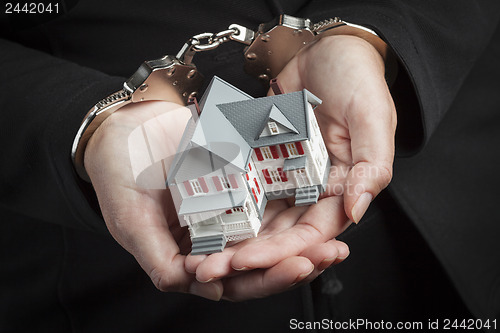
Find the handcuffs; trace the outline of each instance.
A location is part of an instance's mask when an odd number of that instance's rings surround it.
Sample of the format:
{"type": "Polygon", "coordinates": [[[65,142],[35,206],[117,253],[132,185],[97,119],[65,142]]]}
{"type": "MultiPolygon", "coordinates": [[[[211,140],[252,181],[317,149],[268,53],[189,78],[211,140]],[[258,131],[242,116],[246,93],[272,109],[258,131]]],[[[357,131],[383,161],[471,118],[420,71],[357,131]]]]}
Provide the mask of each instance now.
{"type": "Polygon", "coordinates": [[[374,31],[365,27],[343,21],[338,18],[329,19],[313,24],[306,18],[298,18],[287,15],[281,15],[271,22],[260,24],[256,32],[238,24],[231,24],[228,29],[217,33],[201,33],[190,38],[183,46],[176,56],[167,55],[159,59],[144,62],[138,69],[123,85],[123,89],[108,96],[94,105],[85,117],[76,135],[72,146],[71,157],[77,174],[84,180],[90,182],[89,178],[84,167],[84,154],[86,146],[92,135],[104,120],[123,106],[144,101],[160,101],[169,99],[172,92],[177,92],[185,103],[191,98],[195,97],[203,81],[203,76],[192,61],[196,53],[215,49],[220,45],[230,40],[249,45],[244,49],[245,72],[266,84],[273,78],[277,76],[284,67],[300,49],[326,35],[353,35],[364,39],[371,43],[387,62],[390,55],[387,45],[374,31]]]}

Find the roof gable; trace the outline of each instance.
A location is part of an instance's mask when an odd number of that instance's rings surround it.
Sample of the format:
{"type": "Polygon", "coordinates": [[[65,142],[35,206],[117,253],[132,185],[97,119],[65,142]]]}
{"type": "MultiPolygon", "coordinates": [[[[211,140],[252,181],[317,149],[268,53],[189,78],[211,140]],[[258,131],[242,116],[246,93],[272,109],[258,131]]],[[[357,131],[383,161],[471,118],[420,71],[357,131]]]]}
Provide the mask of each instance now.
{"type": "Polygon", "coordinates": [[[278,108],[274,103],[270,109],[267,121],[262,122],[262,128],[260,131],[260,133],[256,139],[257,140],[263,137],[274,135],[278,135],[292,132],[296,134],[299,134],[298,130],[295,127],[278,108]],[[269,122],[274,122],[279,130],[279,134],[273,134],[269,132],[268,126],[269,122]]]}
{"type": "Polygon", "coordinates": [[[231,124],[252,148],[308,139],[310,134],[309,127],[308,98],[306,90],[302,91],[260,98],[216,105],[231,124]],[[291,130],[290,132],[271,136],[260,136],[270,117],[291,130]]]}
{"type": "Polygon", "coordinates": [[[253,97],[249,95],[228,83],[216,76],[214,76],[208,86],[204,93],[199,102],[200,109],[204,112],[207,107],[211,107],[217,104],[226,103],[245,100],[253,99],[253,97]]]}

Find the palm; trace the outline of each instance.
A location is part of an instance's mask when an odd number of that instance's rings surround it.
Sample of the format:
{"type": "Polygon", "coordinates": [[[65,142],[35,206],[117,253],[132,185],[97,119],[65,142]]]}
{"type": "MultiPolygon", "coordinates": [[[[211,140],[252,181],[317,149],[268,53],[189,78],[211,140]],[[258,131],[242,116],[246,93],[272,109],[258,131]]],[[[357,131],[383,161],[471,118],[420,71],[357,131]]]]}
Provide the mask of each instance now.
{"type": "MultiPolygon", "coordinates": [[[[332,167],[326,193],[317,204],[309,207],[291,207],[286,200],[274,202],[267,207],[262,228],[257,238],[246,241],[226,250],[221,254],[214,254],[201,263],[197,262],[197,276],[202,278],[224,276],[235,274],[233,268],[271,268],[287,258],[304,255],[312,258],[309,248],[330,242],[348,226],[348,219],[354,220],[352,212],[352,206],[361,193],[350,193],[359,185],[361,191],[369,189],[376,195],[386,183],[386,179],[379,180],[378,174],[367,180],[354,172],[367,167],[374,158],[389,161],[389,167],[392,162],[395,112],[384,78],[384,66],[380,55],[366,42],[356,37],[337,36],[323,39],[297,55],[278,76],[285,92],[297,91],[306,88],[323,100],[323,104],[317,108],[316,113],[323,137],[332,161],[332,167]],[[374,189],[370,181],[378,182],[382,185],[374,189]],[[379,148],[373,149],[373,143],[384,142],[379,148]],[[354,184],[354,189],[348,187],[354,184]],[[230,264],[223,265],[228,260],[230,264]]],[[[346,255],[347,251],[343,244],[336,242],[339,251],[346,255]]]]}
{"type": "Polygon", "coordinates": [[[190,111],[175,103],[159,102],[151,102],[130,105],[115,113],[104,122],[91,139],[85,153],[85,166],[94,186],[107,227],[115,239],[134,256],[159,289],[166,290],[187,291],[196,287],[198,293],[211,298],[220,293],[214,286],[207,286],[208,291],[199,286],[193,275],[185,271],[185,259],[190,247],[189,235],[185,227],[181,229],[169,192],[165,190],[165,181],[166,165],[163,161],[172,157],[175,153],[185,126],[190,116],[190,111]]]}

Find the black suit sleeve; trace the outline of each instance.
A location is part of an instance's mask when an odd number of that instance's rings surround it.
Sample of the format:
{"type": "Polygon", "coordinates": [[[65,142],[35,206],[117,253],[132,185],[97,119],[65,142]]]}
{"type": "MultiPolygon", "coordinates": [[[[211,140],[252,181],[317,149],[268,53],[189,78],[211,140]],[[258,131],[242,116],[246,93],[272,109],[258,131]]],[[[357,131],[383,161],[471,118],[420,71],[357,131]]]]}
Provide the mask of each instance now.
{"type": "Polygon", "coordinates": [[[2,162],[0,166],[0,204],[9,209],[40,220],[89,229],[105,230],[102,220],[89,203],[81,187],[86,185],[80,183],[74,173],[70,158],[70,150],[73,139],[83,117],[96,101],[120,88],[123,82],[122,78],[111,77],[99,72],[53,57],[49,55],[0,38],[0,140],[2,144],[2,162]]]}
{"type": "Polygon", "coordinates": [[[314,21],[337,16],[346,21],[373,28],[394,50],[399,60],[399,74],[392,91],[398,111],[397,150],[399,154],[407,154],[416,152],[427,142],[450,106],[470,70],[490,40],[500,17],[500,1],[462,1],[450,0],[436,1],[362,0],[358,1],[346,0],[335,1],[327,0],[310,1],[299,14],[310,18],[314,21]]]}

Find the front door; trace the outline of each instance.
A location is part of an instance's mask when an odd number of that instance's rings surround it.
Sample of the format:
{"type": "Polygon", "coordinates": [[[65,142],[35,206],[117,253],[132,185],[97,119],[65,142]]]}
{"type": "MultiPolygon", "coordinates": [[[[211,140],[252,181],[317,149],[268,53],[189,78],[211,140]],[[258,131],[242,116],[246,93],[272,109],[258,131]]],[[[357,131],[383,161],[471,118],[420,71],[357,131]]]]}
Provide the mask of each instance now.
{"type": "Polygon", "coordinates": [[[310,186],[310,183],[309,178],[305,169],[297,169],[299,170],[295,170],[295,178],[297,186],[298,187],[305,187],[310,186]]]}

